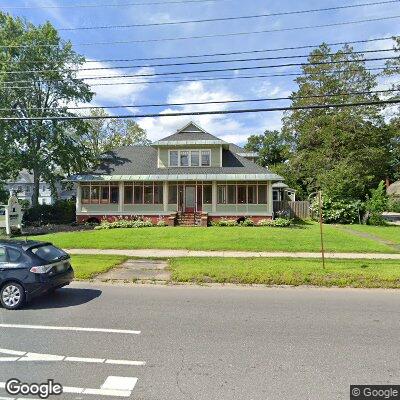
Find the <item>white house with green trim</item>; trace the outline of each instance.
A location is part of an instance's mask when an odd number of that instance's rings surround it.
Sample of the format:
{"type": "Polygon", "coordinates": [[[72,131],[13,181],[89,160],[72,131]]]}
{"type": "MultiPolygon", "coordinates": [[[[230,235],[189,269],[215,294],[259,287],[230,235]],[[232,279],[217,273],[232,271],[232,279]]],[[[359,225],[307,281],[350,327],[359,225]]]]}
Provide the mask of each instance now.
{"type": "Polygon", "coordinates": [[[117,218],[139,218],[150,219],[154,222],[165,219],[170,225],[179,224],[200,224],[205,226],[208,222],[223,218],[236,219],[251,217],[255,220],[271,218],[273,214],[273,182],[283,181],[283,178],[256,164],[257,154],[247,152],[238,146],[226,142],[207,132],[192,121],[172,135],[155,142],[150,146],[133,146],[121,147],[103,155],[97,169],[88,173],[75,176],[73,180],[77,182],[77,216],[78,222],[109,220],[117,218]]]}

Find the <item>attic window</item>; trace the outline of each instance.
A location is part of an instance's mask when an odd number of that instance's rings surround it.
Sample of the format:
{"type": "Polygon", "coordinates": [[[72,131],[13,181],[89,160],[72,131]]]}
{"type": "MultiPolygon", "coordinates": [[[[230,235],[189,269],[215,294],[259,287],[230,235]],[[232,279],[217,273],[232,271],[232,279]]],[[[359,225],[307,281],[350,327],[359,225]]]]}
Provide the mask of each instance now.
{"type": "Polygon", "coordinates": [[[202,166],[203,167],[207,167],[211,166],[211,150],[192,150],[186,149],[182,150],[169,150],[169,167],[198,167],[202,166]]]}

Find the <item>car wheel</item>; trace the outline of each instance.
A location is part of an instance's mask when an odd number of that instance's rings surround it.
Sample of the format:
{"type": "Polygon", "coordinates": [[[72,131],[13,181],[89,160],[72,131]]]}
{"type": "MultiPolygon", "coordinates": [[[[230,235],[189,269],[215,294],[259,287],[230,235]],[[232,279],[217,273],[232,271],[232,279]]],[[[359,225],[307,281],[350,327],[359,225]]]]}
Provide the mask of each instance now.
{"type": "Polygon", "coordinates": [[[0,293],[0,301],[3,307],[9,310],[13,310],[17,309],[22,306],[25,301],[25,292],[23,288],[20,284],[13,282],[9,282],[2,287],[0,293]]]}

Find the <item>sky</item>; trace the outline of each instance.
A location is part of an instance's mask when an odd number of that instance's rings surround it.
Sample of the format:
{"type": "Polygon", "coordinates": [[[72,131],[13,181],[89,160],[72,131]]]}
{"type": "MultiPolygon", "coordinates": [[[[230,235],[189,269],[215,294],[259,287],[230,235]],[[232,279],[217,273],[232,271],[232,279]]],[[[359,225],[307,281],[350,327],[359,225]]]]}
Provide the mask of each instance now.
{"type": "MultiPolygon", "coordinates": [[[[129,3],[150,3],[156,0],[0,0],[0,10],[25,18],[36,25],[49,21],[60,30],[61,37],[72,42],[75,50],[89,61],[84,68],[103,67],[113,67],[102,71],[81,71],[80,77],[92,77],[104,75],[117,77],[107,82],[130,82],[140,80],[141,84],[127,85],[91,86],[95,94],[92,104],[102,106],[129,105],[133,107],[109,111],[111,114],[184,112],[282,106],[289,106],[290,102],[286,100],[270,102],[227,105],[223,104],[138,108],[134,105],[233,100],[273,97],[288,97],[297,87],[291,76],[250,79],[239,79],[244,75],[297,73],[300,67],[287,67],[246,71],[213,72],[179,76],[180,79],[222,76],[238,78],[226,80],[162,83],[149,83],[153,80],[178,79],[177,77],[157,77],[125,78],[120,76],[124,74],[152,74],[156,73],[263,65],[285,62],[288,60],[239,62],[168,67],[147,67],[155,61],[119,62],[106,62],[101,60],[165,57],[172,58],[158,62],[163,63],[270,56],[307,55],[309,50],[295,50],[224,57],[204,57],[192,59],[177,60],[171,57],[228,52],[260,50],[368,39],[399,34],[399,19],[394,19],[341,26],[235,36],[180,40],[140,42],[132,42],[152,39],[184,37],[278,29],[393,16],[400,16],[400,2],[357,8],[296,15],[277,16],[243,20],[114,29],[67,31],[71,28],[110,25],[141,24],[250,15],[339,6],[370,2],[374,0],[304,0],[300,1],[280,0],[217,0],[206,2],[163,4],[125,5],[129,3]],[[56,6],[76,5],[93,4],[99,5],[118,4],[118,7],[72,8],[49,8],[56,6]],[[117,66],[138,64],[141,68],[123,69],[113,69],[117,66]],[[94,42],[108,42],[108,44],[82,45],[94,42]],[[10,7],[41,7],[36,10],[10,7]],[[109,44],[117,41],[130,43],[109,44]]],[[[169,135],[192,120],[209,132],[227,141],[241,145],[245,143],[248,136],[281,127],[282,112],[152,118],[138,118],[137,122],[146,129],[149,139],[156,140],[169,135]]],[[[392,40],[353,45],[358,50],[391,48],[392,40]]],[[[382,66],[383,61],[368,62],[369,67],[382,66]]],[[[91,80],[92,85],[101,81],[91,80]]],[[[381,56],[385,53],[372,53],[381,56]]]]}

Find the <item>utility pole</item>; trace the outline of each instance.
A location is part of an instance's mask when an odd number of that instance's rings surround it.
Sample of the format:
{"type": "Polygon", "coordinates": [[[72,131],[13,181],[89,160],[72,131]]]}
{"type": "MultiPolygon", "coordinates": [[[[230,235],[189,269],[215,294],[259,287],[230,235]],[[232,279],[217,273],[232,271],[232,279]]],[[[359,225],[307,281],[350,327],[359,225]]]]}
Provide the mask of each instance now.
{"type": "Polygon", "coordinates": [[[319,219],[320,229],[321,249],[322,261],[323,269],[325,269],[325,255],[324,251],[323,232],[323,225],[322,206],[322,194],[321,189],[318,193],[319,209],[319,219]]]}

